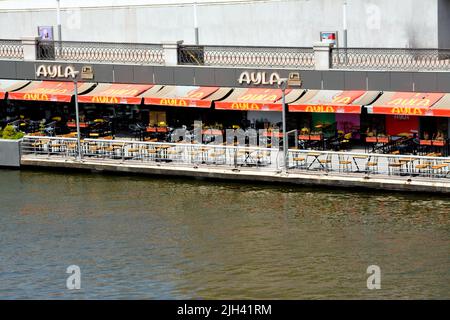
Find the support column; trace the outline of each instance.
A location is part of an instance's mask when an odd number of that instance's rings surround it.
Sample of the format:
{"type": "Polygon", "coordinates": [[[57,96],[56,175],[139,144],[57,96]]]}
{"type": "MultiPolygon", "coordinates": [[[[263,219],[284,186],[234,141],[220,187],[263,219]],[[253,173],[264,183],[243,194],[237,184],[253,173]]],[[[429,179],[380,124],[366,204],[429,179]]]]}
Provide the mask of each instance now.
{"type": "Polygon", "coordinates": [[[24,56],[24,60],[27,61],[35,61],[37,58],[37,50],[39,37],[22,37],[21,39],[23,47],[24,56]]]}
{"type": "Polygon", "coordinates": [[[163,50],[164,54],[165,65],[169,66],[173,66],[178,65],[178,50],[179,46],[183,43],[183,39],[179,41],[175,42],[168,42],[162,43],[163,50]]]}
{"type": "Polygon", "coordinates": [[[329,70],[331,67],[331,44],[327,43],[318,42],[313,45],[314,52],[315,64],[315,70],[329,70]]]}

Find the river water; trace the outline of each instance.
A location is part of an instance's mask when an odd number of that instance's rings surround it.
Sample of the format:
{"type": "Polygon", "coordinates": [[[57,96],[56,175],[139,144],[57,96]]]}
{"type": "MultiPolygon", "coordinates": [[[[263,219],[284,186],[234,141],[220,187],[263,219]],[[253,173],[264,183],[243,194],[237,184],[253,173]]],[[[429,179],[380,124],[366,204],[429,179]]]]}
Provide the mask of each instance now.
{"type": "Polygon", "coordinates": [[[450,298],[450,199],[443,196],[319,189],[157,178],[151,177],[41,171],[0,170],[0,298],[101,299],[141,298],[146,299],[320,299],[450,298]],[[78,265],[81,272],[81,290],[66,289],[66,268],[71,265],[78,265]],[[381,290],[367,290],[368,265],[378,265],[381,271],[381,290]]]}

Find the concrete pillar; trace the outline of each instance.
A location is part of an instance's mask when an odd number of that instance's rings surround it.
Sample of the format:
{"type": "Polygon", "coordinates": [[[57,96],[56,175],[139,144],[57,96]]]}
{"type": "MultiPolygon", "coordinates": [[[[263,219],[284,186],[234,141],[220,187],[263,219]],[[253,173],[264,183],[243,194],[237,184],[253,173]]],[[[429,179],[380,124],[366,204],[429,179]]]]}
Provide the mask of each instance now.
{"type": "Polygon", "coordinates": [[[20,161],[21,157],[20,150],[20,140],[6,140],[0,139],[0,167],[20,167],[20,161]]]}
{"type": "Polygon", "coordinates": [[[165,65],[172,66],[174,66],[178,64],[178,50],[179,46],[183,43],[183,39],[179,41],[175,42],[168,42],[162,43],[163,50],[164,54],[165,65]]]}
{"type": "Polygon", "coordinates": [[[329,70],[331,67],[331,44],[328,43],[316,42],[313,47],[314,52],[315,64],[315,70],[329,70]]]}
{"type": "Polygon", "coordinates": [[[37,58],[37,50],[39,37],[22,37],[21,39],[23,47],[24,56],[24,60],[27,61],[35,61],[37,58]]]}

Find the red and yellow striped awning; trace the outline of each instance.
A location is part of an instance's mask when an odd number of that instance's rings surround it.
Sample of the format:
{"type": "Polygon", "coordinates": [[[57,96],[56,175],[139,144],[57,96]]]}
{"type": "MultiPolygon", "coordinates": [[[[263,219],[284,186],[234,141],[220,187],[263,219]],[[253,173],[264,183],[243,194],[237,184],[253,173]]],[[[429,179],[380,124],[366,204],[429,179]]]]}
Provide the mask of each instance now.
{"type": "MultiPolygon", "coordinates": [[[[8,98],[12,100],[20,100],[45,101],[70,102],[72,97],[74,94],[74,82],[42,81],[34,81],[25,87],[17,91],[11,92],[8,94],[8,98]]],[[[81,94],[85,92],[90,89],[93,85],[93,83],[77,83],[78,93],[81,94]]]]}
{"type": "MultiPolygon", "coordinates": [[[[82,103],[90,103],[113,104],[140,104],[142,100],[141,94],[156,86],[149,84],[124,84],[116,83],[112,84],[108,83],[103,83],[97,85],[94,90],[86,94],[78,96],[78,101],[82,103]]],[[[158,90],[161,88],[158,86],[158,90]]]]}

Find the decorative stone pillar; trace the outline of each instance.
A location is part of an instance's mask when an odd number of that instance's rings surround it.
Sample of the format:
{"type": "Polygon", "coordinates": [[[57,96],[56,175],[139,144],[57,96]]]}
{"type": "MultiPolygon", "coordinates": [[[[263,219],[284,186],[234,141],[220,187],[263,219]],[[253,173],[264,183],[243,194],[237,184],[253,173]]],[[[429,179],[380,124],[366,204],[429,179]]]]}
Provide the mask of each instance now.
{"type": "Polygon", "coordinates": [[[315,64],[315,70],[329,70],[331,67],[331,47],[332,45],[328,43],[316,42],[313,47],[314,52],[315,64]]]}
{"type": "Polygon", "coordinates": [[[23,47],[24,59],[26,61],[35,61],[37,58],[37,51],[39,37],[22,37],[21,39],[23,47]]]}
{"type": "Polygon", "coordinates": [[[175,42],[166,42],[162,43],[163,50],[164,54],[165,65],[169,66],[173,66],[178,65],[178,50],[179,46],[183,43],[183,39],[179,41],[175,42]]]}

